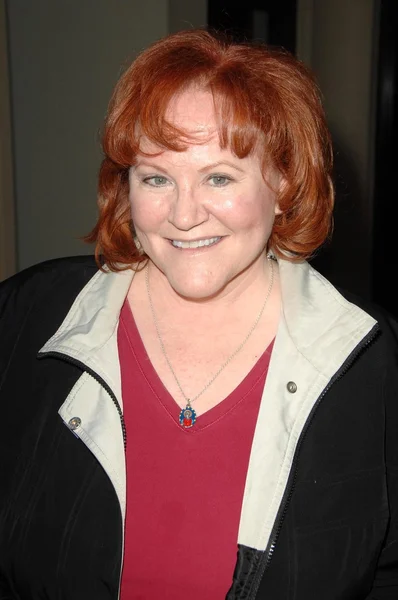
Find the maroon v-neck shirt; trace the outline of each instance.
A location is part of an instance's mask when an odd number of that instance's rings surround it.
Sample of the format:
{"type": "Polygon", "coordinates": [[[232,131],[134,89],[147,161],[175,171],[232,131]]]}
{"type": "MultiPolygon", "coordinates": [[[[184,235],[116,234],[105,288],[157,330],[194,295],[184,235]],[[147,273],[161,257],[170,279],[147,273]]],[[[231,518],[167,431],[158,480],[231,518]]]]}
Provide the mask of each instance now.
{"type": "Polygon", "coordinates": [[[253,436],[270,357],[272,344],[266,350],[250,372],[234,391],[219,404],[199,417],[191,429],[183,429],[178,421],[180,409],[159,378],[150,361],[139,334],[127,300],[123,306],[118,332],[118,345],[121,369],[124,416],[127,432],[126,464],[127,468],[127,504],[124,557],[121,593],[121,600],[204,600],[224,600],[231,583],[236,560],[238,531],[244,488],[253,436]]]}

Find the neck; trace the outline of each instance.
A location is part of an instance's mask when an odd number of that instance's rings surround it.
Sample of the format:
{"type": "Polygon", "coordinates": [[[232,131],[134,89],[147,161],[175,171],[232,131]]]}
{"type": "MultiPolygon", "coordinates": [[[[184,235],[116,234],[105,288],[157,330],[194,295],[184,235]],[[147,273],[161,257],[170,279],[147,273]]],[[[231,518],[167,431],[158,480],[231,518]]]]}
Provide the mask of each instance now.
{"type": "MultiPolygon", "coordinates": [[[[251,307],[258,311],[259,300],[264,299],[269,287],[271,275],[270,261],[263,255],[249,268],[241,273],[216,295],[199,299],[182,296],[175,291],[166,277],[153,263],[149,263],[147,268],[149,277],[150,293],[155,300],[156,306],[167,313],[178,315],[181,320],[184,316],[193,321],[204,318],[209,322],[214,321],[219,324],[225,319],[226,315],[243,312],[251,314],[251,307]]],[[[277,270],[276,263],[274,262],[273,272],[277,270]]]]}

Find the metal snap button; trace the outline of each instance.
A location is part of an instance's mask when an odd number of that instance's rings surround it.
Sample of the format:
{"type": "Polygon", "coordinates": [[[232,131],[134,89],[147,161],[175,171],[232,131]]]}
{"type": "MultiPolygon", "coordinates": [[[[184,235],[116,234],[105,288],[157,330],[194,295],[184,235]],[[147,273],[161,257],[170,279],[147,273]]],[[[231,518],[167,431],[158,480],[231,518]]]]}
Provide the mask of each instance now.
{"type": "Polygon", "coordinates": [[[291,393],[295,393],[297,390],[297,386],[295,382],[291,381],[290,380],[287,384],[287,390],[291,393]]]}
{"type": "Polygon", "coordinates": [[[74,417],[70,419],[68,423],[68,427],[72,430],[76,430],[81,424],[81,419],[78,417],[74,417]]]}

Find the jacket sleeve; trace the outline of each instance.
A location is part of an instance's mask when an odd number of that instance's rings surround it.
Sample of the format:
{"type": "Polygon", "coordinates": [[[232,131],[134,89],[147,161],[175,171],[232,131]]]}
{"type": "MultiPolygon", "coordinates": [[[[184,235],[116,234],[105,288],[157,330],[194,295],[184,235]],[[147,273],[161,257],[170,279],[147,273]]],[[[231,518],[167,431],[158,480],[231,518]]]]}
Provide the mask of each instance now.
{"type": "Polygon", "coordinates": [[[20,277],[14,276],[0,283],[0,390],[9,365],[12,359],[13,353],[24,321],[23,314],[27,312],[21,309],[21,300],[19,292],[19,283],[20,277]]]}
{"type": "Polygon", "coordinates": [[[398,326],[394,321],[390,326],[393,340],[392,359],[385,373],[384,386],[385,414],[385,456],[387,485],[389,508],[389,526],[378,562],[371,593],[367,596],[366,600],[398,600],[398,594],[398,326]]]}

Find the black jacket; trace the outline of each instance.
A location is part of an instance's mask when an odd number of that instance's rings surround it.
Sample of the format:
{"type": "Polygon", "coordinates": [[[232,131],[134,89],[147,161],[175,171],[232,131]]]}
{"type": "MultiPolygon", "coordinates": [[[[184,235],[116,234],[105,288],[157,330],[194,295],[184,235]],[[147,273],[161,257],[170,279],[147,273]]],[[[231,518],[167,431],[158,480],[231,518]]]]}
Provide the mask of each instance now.
{"type": "MultiPolygon", "coordinates": [[[[364,311],[352,297],[349,302],[307,264],[293,265],[279,261],[285,313],[276,339],[253,444],[239,530],[237,564],[228,600],[398,600],[398,324],[382,311],[369,306],[364,311]]],[[[122,560],[124,510],[123,457],[125,434],[118,383],[111,372],[102,372],[103,352],[110,352],[120,307],[132,275],[99,273],[91,256],[51,261],[29,269],[0,284],[0,402],[2,422],[0,444],[0,599],[117,600],[122,560]],[[112,435],[97,430],[103,419],[111,426],[112,435]],[[98,412],[98,397],[104,407],[98,412]]]]}

